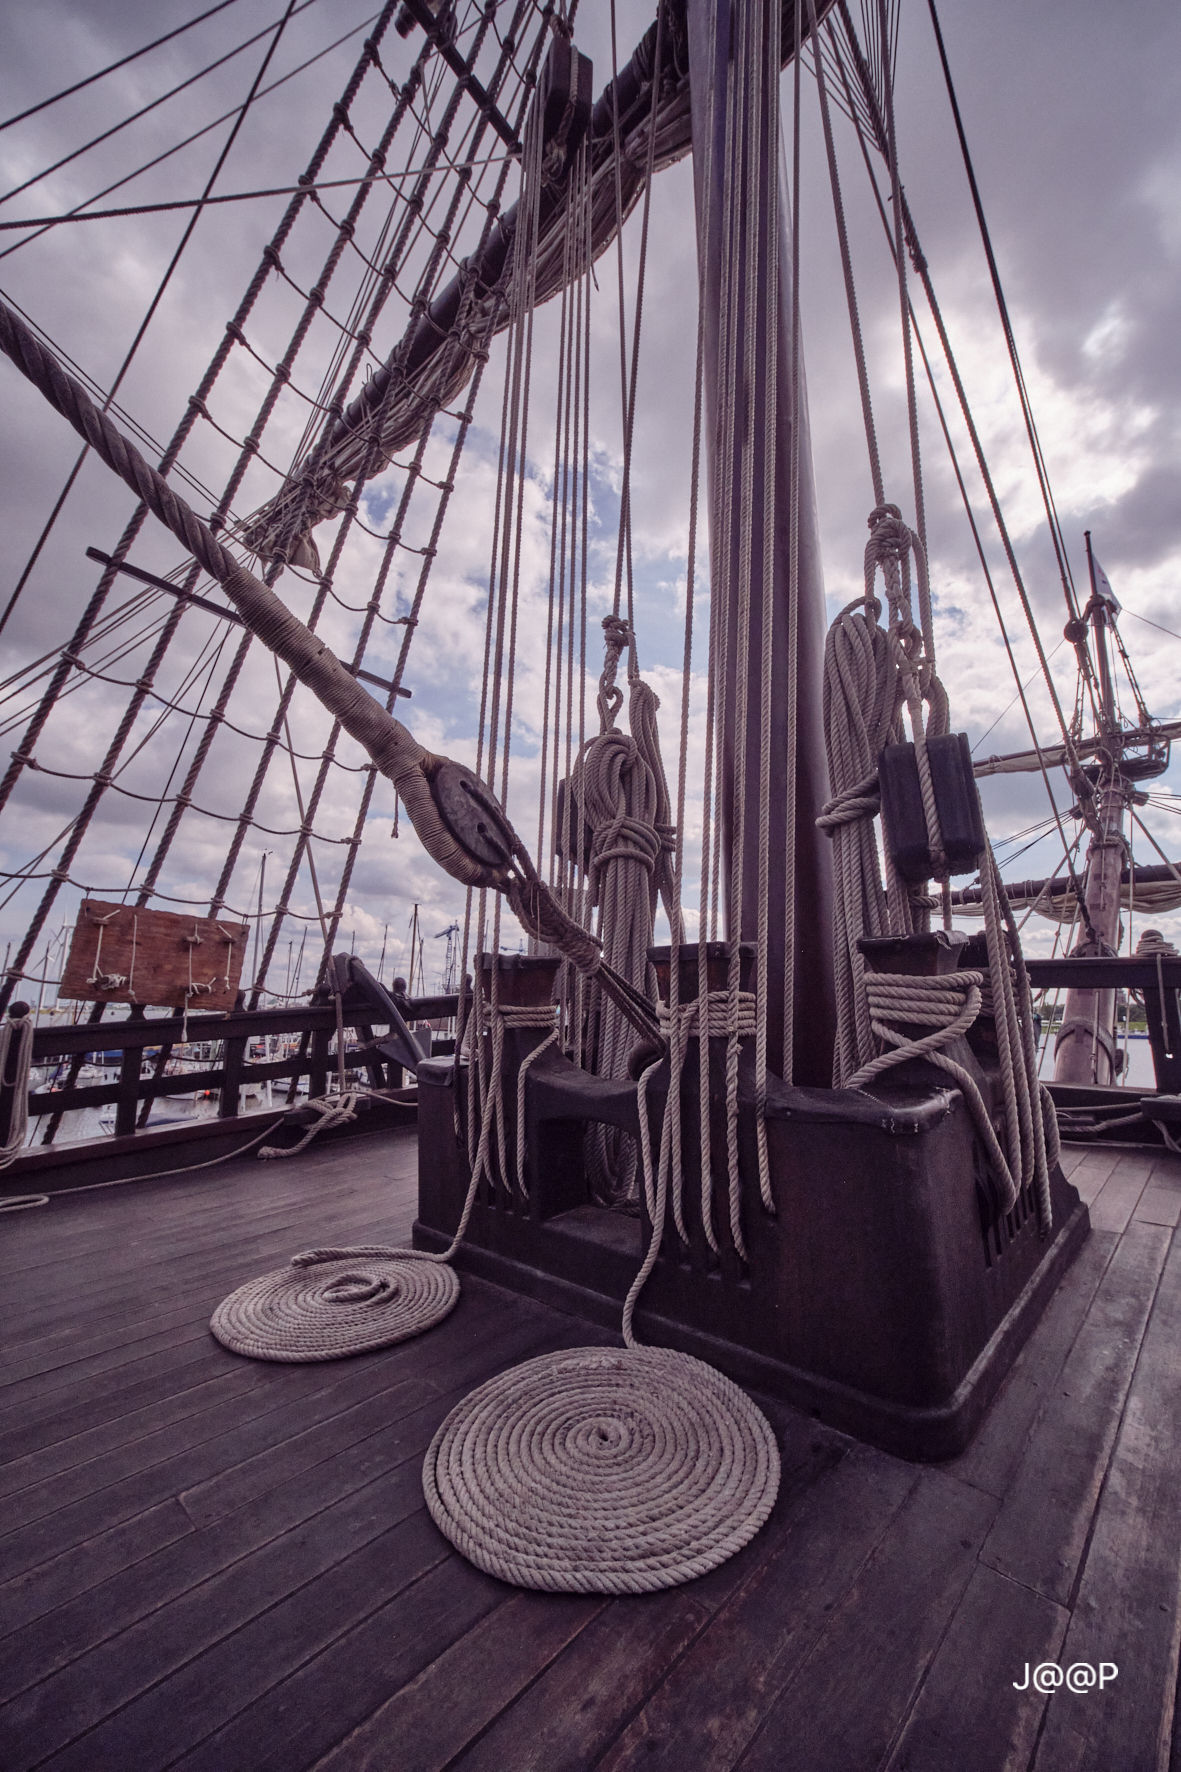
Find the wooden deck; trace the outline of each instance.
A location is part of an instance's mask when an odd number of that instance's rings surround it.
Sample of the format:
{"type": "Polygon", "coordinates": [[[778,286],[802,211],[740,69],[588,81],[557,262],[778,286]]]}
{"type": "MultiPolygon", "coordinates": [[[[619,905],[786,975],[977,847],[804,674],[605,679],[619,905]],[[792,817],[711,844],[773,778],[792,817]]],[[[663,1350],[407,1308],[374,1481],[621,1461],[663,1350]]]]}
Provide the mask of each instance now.
{"type": "Polygon", "coordinates": [[[416,1186],[413,1132],[355,1140],[285,1164],[245,1161],[196,1175],[55,1199],[48,1208],[0,1218],[4,1390],[0,1407],[0,1768],[81,1772],[302,1772],[634,1769],[763,1772],[989,1772],[1034,1766],[1037,1772],[1181,1772],[1170,1749],[1181,1622],[1181,1239],[1181,1160],[1074,1150],[1068,1160],[1093,1212],[1094,1232],[968,1453],[943,1468],[909,1466],[769,1402],[784,1456],[782,1490],[771,1521],[749,1549],[705,1579],[662,1595],[609,1601],[518,1592],[476,1572],[438,1534],[422,1506],[420,1460],[433,1431],[457,1398],[493,1372],[545,1349],[611,1340],[583,1323],[464,1276],[461,1305],[439,1329],[405,1346],[331,1365],[255,1365],[226,1353],[206,1332],[212,1306],[241,1281],[316,1243],[408,1239],[416,1186]],[[1104,1692],[1016,1692],[1027,1665],[1117,1664],[1104,1692]]]}

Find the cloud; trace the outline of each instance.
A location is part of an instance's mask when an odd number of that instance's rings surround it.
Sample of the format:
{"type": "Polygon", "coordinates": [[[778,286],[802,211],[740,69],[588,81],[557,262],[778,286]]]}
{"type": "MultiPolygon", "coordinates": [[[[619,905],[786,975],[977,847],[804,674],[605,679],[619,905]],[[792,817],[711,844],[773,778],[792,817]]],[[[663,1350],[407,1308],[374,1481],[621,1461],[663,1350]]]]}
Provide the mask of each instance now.
{"type": "MultiPolygon", "coordinates": [[[[1177,294],[1179,126],[1171,89],[1181,21],[1158,7],[1129,32],[1100,0],[1042,14],[1006,0],[984,10],[948,0],[940,14],[1073,568],[1081,578],[1085,527],[1127,610],[1122,626],[1148,706],[1161,715],[1177,712],[1175,645],[1131,613],[1181,631],[1176,456],[1181,400],[1177,294]]],[[[256,801],[226,893],[238,912],[253,910],[264,849],[268,898],[281,887],[301,818],[322,773],[313,854],[323,897],[335,900],[355,829],[364,839],[344,897],[342,929],[372,963],[419,903],[428,942],[464,911],[464,894],[433,867],[403,817],[392,842],[393,790],[379,779],[364,813],[365,761],[346,739],[323,764],[332,723],[301,689],[288,710],[300,792],[276,720],[275,668],[257,646],[250,649],[160,879],[161,903],[209,901],[248,794],[256,801]]],[[[450,470],[455,420],[442,417],[425,449],[366,652],[365,668],[390,679],[426,561],[430,580],[407,655],[402,717],[429,746],[472,763],[477,753],[505,352],[496,341],[434,556],[433,516],[450,470]]],[[[1065,612],[1021,415],[922,9],[902,19],[898,129],[906,188],[1047,651],[1056,647],[1065,612]]],[[[692,163],[663,173],[652,194],[632,472],[634,580],[641,663],[661,697],[661,735],[671,780],[678,748],[696,325],[692,163]]],[[[815,96],[806,91],[801,202],[803,332],[826,581],[833,606],[858,594],[871,489],[815,96]]],[[[60,835],[90,792],[154,642],[142,629],[168,611],[121,581],[107,608],[121,622],[86,648],[92,675],[56,707],[0,826],[4,866],[15,873],[50,849],[0,917],[0,940],[18,940],[59,854],[60,835]]],[[[60,227],[0,262],[0,282],[98,382],[115,375],[187,222],[177,214],[60,227]]],[[[74,880],[116,890],[143,878],[165,820],[146,801],[180,788],[230,661],[238,634],[191,610],[123,747],[118,773],[69,869],[74,880]]],[[[201,219],[119,393],[119,402],[162,448],[183,416],[286,201],[222,206],[201,219]]],[[[939,655],[957,722],[988,752],[1027,744],[1011,670],[920,367],[919,409],[939,655]]],[[[227,480],[312,287],[322,283],[348,192],[329,192],[302,213],[235,346],[188,433],[176,483],[204,515],[227,480]]],[[[559,304],[536,316],[519,558],[509,560],[519,639],[512,692],[510,809],[533,844],[542,787],[559,304]]],[[[373,298],[372,257],[390,246],[390,188],[368,204],[231,503],[242,517],[273,494],[341,373],[342,331],[373,298]]],[[[615,249],[598,261],[592,321],[586,662],[576,634],[574,699],[593,727],[603,614],[612,606],[623,451],[615,249]]],[[[227,13],[0,138],[0,171],[16,184],[232,48],[274,16],[257,3],[227,13]]],[[[66,642],[95,587],[86,545],[110,549],[134,509],[131,495],[93,458],[84,467],[0,644],[5,676],[66,642]]],[[[887,491],[914,514],[895,278],[854,140],[842,123],[838,148],[887,491]]],[[[112,11],[55,0],[15,13],[0,84],[3,116],[127,52],[159,30],[158,12],[136,1],[112,11]]],[[[78,452],[77,437],[5,366],[0,601],[6,601],[78,452]]],[[[79,202],[242,100],[263,54],[261,43],[0,212],[45,214],[79,202]]],[[[360,35],[261,102],[244,127],[218,186],[225,191],[292,182],[309,157],[359,50],[360,35]]],[[[407,484],[408,451],[369,490],[326,601],[318,625],[328,645],[351,658],[407,484]]],[[[935,376],[1023,683],[1037,662],[944,366],[935,376]]],[[[707,512],[702,499],[686,825],[686,900],[695,905],[705,662],[707,512]]],[[[224,124],[110,199],[151,202],[198,194],[227,135],[224,124]]],[[[293,23],[272,64],[278,77],[368,15],[313,5],[293,23]]],[[[985,784],[986,811],[999,839],[1046,816],[1037,779],[1004,777],[985,784]]],[[[377,359],[398,339],[433,235],[425,233],[400,270],[373,332],[377,359]]],[[[376,76],[364,84],[349,117],[361,144],[377,141],[393,100],[376,76]]],[[[584,6],[577,27],[602,89],[611,69],[608,10],[584,6]]],[[[6,746],[14,749],[45,680],[0,685],[6,746]]],[[[279,961],[316,909],[306,860],[296,875],[279,961]]],[[[181,551],[150,523],[132,554],[148,571],[173,571],[181,551]]],[[[652,20],[652,0],[620,0],[619,42],[625,56],[652,20]]],[[[631,348],[640,214],[624,232],[625,326],[631,348]]],[[[404,127],[406,160],[422,164],[439,94],[404,127]]],[[[322,176],[355,178],[363,152],[342,132],[322,176]]],[[[1050,872],[1061,850],[1053,831],[1013,865],[1050,872]]],[[[313,607],[314,587],[288,572],[277,587],[302,617],[313,607]]],[[[1065,709],[1074,708],[1073,654],[1061,647],[1052,666],[1065,709]]],[[[1028,694],[1042,736],[1056,736],[1049,696],[1035,677],[1028,694]]],[[[483,218],[478,206],[455,220],[454,256],[466,250],[483,218]]],[[[389,40],[382,53],[392,79],[403,79],[413,47],[389,40]]],[[[1176,844],[1169,811],[1150,806],[1144,816],[1161,842],[1176,844]]],[[[61,893],[44,936],[72,917],[73,887],[61,893]]],[[[937,359],[935,329],[915,294],[924,341],[937,359]]],[[[555,760],[545,739],[547,794],[555,760]]]]}

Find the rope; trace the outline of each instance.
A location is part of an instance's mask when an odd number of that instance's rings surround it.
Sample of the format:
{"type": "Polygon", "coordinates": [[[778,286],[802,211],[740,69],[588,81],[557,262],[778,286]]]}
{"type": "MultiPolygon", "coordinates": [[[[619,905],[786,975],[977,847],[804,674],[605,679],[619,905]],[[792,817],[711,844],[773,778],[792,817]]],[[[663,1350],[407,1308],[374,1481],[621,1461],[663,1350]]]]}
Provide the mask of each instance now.
{"type": "MultiPolygon", "coordinates": [[[[645,1092],[654,1064],[639,1083],[640,1120],[652,1224],[648,1250],[623,1307],[624,1350],[583,1349],[539,1357],[503,1373],[468,1395],[441,1425],[425,1457],[422,1481],[428,1508],[438,1528],[474,1565],[502,1580],[545,1591],[635,1593],[671,1587],[705,1573],[744,1547],[767,1520],[779,1489],[780,1461],[774,1433],[758,1408],[722,1374],[684,1353],[636,1345],[632,1325],[635,1303],[662,1246],[673,1138],[668,1116],[654,1192],[646,1130],[645,1092]]],[[[727,992],[709,998],[706,1028],[729,1027],[733,1018],[727,992]]],[[[697,1003],[684,1009],[677,1030],[680,1063],[697,1003]]],[[[743,1026],[754,1033],[754,998],[746,997],[743,1026]]]]}
{"type": "Polygon", "coordinates": [[[778,1492],[780,1461],[774,1434],[760,1411],[732,1382],[696,1358],[670,1350],[585,1348],[529,1360],[477,1388],[453,1410],[434,1437],[423,1466],[423,1489],[428,1508],[439,1530],[480,1570],[520,1586],[558,1592],[638,1593],[667,1588],[703,1575],[745,1546],[766,1522],[778,1492]]]}
{"type": "MultiPolygon", "coordinates": [[[[603,960],[632,987],[644,992],[648,977],[647,950],[652,938],[658,889],[669,903],[668,858],[675,844],[656,724],[657,696],[638,677],[631,682],[629,704],[630,737],[613,727],[624,696],[614,680],[622,653],[635,647],[631,624],[611,615],[604,618],[605,660],[597,694],[602,731],[583,746],[570,779],[573,801],[592,833],[589,875],[590,903],[598,908],[603,960]]],[[[591,1130],[588,1147],[593,1192],[606,1205],[634,1199],[635,1152],[617,1129],[597,1125],[591,1130]]],[[[632,1037],[631,1024],[613,1001],[601,999],[596,1070],[601,1077],[625,1076],[632,1037]]]]}
{"type": "Polygon", "coordinates": [[[229,1350],[252,1358],[291,1363],[319,1362],[379,1348],[415,1336],[443,1319],[459,1301],[459,1280],[451,1268],[409,1258],[409,1252],[370,1248],[305,1252],[294,1257],[289,1267],[253,1280],[230,1295],[217,1307],[210,1324],[213,1335],[229,1350]]]}
{"type": "Polygon", "coordinates": [[[14,1004],[0,1027],[0,1085],[13,1091],[8,1125],[0,1151],[0,1170],[10,1167],[24,1147],[28,1128],[28,1093],[34,1030],[27,1004],[14,1004]],[[8,1073],[11,1057],[13,1074],[8,1073]]]}
{"type": "MultiPolygon", "coordinates": [[[[659,1160],[654,1179],[646,1091],[662,1059],[646,1067],[636,1085],[645,1204],[654,1230],[645,1259],[624,1304],[623,1333],[626,1345],[633,1346],[632,1323],[636,1303],[658,1255],[670,1182],[675,1177],[673,1196],[674,1222],[684,1244],[690,1243],[684,1217],[679,1090],[671,1082],[683,1069],[688,1039],[701,1036],[700,998],[673,1009],[660,1006],[660,1029],[669,1035],[670,1089],[666,1101],[659,1160]]],[[[757,1006],[755,993],[739,992],[736,1001],[728,988],[706,996],[705,1035],[726,1037],[737,1052],[739,1041],[757,1036],[757,1006]]],[[[747,1253],[741,1227],[741,1178],[736,1160],[727,1160],[728,1214],[734,1249],[745,1262],[747,1253]]],[[[720,1250],[713,1221],[712,1176],[706,1152],[701,1173],[701,1217],[708,1243],[715,1254],[720,1250]]],[[[708,1076],[708,1054],[702,1049],[698,1068],[708,1076]]],[[[708,1118],[708,1080],[701,1115],[708,1118]]],[[[773,1203],[763,1191],[764,1206],[773,1211],[773,1203]]]]}
{"type": "MultiPolygon", "coordinates": [[[[481,1014],[480,1025],[492,1034],[493,1052],[489,1083],[484,1091],[479,1142],[460,1222],[448,1250],[435,1253],[372,1245],[309,1252],[293,1257],[289,1266],[247,1282],[218,1306],[209,1327],[225,1347],[246,1357],[289,1362],[320,1361],[372,1350],[420,1334],[443,1319],[459,1299],[459,1281],[450,1264],[464,1237],[482,1179],[494,1180],[490,1160],[491,1137],[497,1131],[502,1176],[524,1197],[524,1082],[529,1066],[557,1037],[553,1006],[521,1008],[505,1005],[481,1014]],[[506,1028],[548,1028],[549,1036],[525,1059],[517,1087],[518,1130],[516,1175],[510,1179],[505,1161],[502,1044],[506,1028]],[[313,1267],[324,1267],[313,1280],[306,1271],[313,1267]]],[[[319,1116],[297,1145],[288,1150],[263,1146],[260,1158],[295,1156],[322,1132],[355,1118],[357,1102],[369,1091],[357,1090],[307,1103],[319,1116]]],[[[474,1094],[477,1066],[469,1070],[469,1091],[474,1094]]]]}

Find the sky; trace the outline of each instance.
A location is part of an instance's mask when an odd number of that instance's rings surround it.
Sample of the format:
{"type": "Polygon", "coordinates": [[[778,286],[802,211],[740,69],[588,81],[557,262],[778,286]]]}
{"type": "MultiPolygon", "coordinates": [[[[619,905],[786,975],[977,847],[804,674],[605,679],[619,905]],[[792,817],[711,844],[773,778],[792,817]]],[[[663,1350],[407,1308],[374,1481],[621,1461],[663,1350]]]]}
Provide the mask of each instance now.
{"type": "MultiPolygon", "coordinates": [[[[1181,397],[1181,129],[1175,99],[1181,18],[1174,6],[941,1],[940,20],[1076,584],[1085,586],[1084,529],[1125,608],[1120,627],[1148,706],[1161,719],[1181,715],[1181,517],[1176,464],[1181,397]]],[[[272,47],[281,1],[235,0],[192,29],[60,102],[0,130],[0,221],[60,214],[168,154],[94,207],[168,202],[200,195],[268,50],[261,90],[216,178],[220,194],[291,185],[308,160],[360,50],[374,0],[314,0],[296,11],[272,47]],[[116,131],[54,172],[45,170],[107,131],[116,131]],[[224,55],[222,66],[153,105],[224,55]]],[[[1073,653],[1059,642],[1066,613],[924,2],[903,0],[896,70],[901,174],[1061,695],[1074,705],[1073,653]]],[[[652,191],[631,484],[639,662],[659,694],[666,765],[676,771],[686,576],[696,294],[691,162],[663,171],[652,191]]],[[[815,86],[803,79],[799,208],[802,323],[825,578],[831,613],[857,595],[871,490],[815,86]]],[[[399,714],[429,746],[474,761],[505,355],[503,338],[491,353],[409,659],[399,714]]],[[[118,899],[141,878],[164,822],[153,802],[177,788],[235,643],[227,624],[190,612],[120,756],[117,788],[104,796],[25,971],[53,977],[82,888],[118,899]]],[[[109,389],[191,217],[175,211],[0,233],[0,287],[100,389],[109,389]]],[[[126,581],[108,606],[123,622],[87,651],[0,823],[0,941],[18,943],[147,658],[168,599],[131,606],[126,581]]],[[[278,196],[210,208],[199,219],[116,395],[119,411],[160,449],[184,412],[288,199],[278,196]]],[[[981,755],[1027,747],[1028,735],[931,399],[918,390],[939,665],[954,717],[981,755]]],[[[85,463],[0,638],[5,749],[15,747],[44,679],[96,583],[86,546],[111,550],[132,510],[131,496],[99,462],[85,463]]],[[[343,185],[306,207],[227,364],[182,454],[179,487],[205,515],[250,425],[351,192],[343,185]]],[[[542,738],[559,303],[536,316],[521,543],[521,600],[509,808],[525,832],[535,831],[542,738]]],[[[199,3],[48,0],[7,12],[0,123],[197,16],[199,3]]],[[[462,915],[463,894],[430,863],[379,782],[347,896],[340,943],[404,973],[411,906],[420,903],[427,986],[439,983],[446,928],[462,915]]],[[[257,646],[246,661],[220,735],[159,879],[162,909],[207,904],[276,707],[275,667],[257,646]]],[[[854,135],[836,116],[837,148],[888,495],[913,515],[897,290],[854,135]]],[[[0,362],[0,610],[7,604],[78,455],[78,438],[9,365],[0,362]]],[[[276,489],[302,438],[371,253],[395,205],[391,187],[371,201],[233,507],[245,516],[276,489]]],[[[610,607],[622,458],[616,269],[613,253],[599,262],[591,324],[590,535],[591,679],[598,615],[610,607]]],[[[291,757],[274,754],[228,888],[228,906],[243,914],[273,905],[328,734],[327,718],[301,691],[291,708],[291,757]]],[[[343,741],[316,816],[316,879],[300,870],[269,981],[276,990],[306,989],[317,936],[315,893],[333,900],[355,820],[363,757],[343,741]]],[[[1062,856],[1038,777],[985,780],[984,811],[1004,869],[1014,879],[1051,873],[1062,856]]],[[[405,478],[395,467],[374,483],[343,559],[321,629],[340,653],[350,650],[405,478]]],[[[1041,739],[1054,741],[1054,719],[958,416],[948,420],[1041,739]]],[[[392,671],[438,493],[416,490],[366,668],[392,671]]],[[[389,81],[371,72],[321,177],[354,180],[393,103],[389,81]]],[[[596,94],[611,75],[610,6],[582,0],[575,40],[594,61],[596,94]]],[[[1138,815],[1171,858],[1181,854],[1173,768],[1138,815]]],[[[690,780],[700,767],[704,657],[699,599],[690,724],[690,780]]],[[[149,526],[131,555],[146,570],[169,573],[181,562],[176,543],[149,526]]],[[[652,0],[617,0],[620,61],[652,22],[652,0]]],[[[440,99],[399,136],[389,166],[419,165],[440,99]]],[[[418,255],[374,331],[378,359],[397,341],[418,255]]],[[[441,418],[423,457],[427,479],[447,480],[455,423],[441,418]]],[[[632,327],[641,213],[624,230],[627,327],[632,327]]],[[[390,82],[403,80],[416,45],[388,34],[380,54],[390,82]]],[[[1055,926],[1034,918],[1024,932],[1029,952],[1049,952],[1055,926]]],[[[288,573],[279,588],[304,615],[313,587],[288,573]]],[[[701,819],[692,792],[685,825],[690,872],[701,819]]],[[[919,329],[934,354],[934,329],[916,290],[919,329]]],[[[785,140],[791,141],[791,74],[782,83],[785,140]]],[[[1137,829],[1136,860],[1160,859],[1137,829]]],[[[487,198],[497,167],[485,165],[476,183],[487,198]]],[[[1152,921],[1178,940],[1181,915],[1152,921]]]]}

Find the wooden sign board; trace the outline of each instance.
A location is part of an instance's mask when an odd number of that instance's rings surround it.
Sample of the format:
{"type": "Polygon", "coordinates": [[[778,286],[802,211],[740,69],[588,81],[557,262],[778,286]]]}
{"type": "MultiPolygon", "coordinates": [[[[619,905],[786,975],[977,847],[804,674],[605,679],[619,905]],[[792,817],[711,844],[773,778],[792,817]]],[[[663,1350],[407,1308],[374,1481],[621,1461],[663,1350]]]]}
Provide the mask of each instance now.
{"type": "Polygon", "coordinates": [[[58,992],[58,998],[190,1009],[194,1011],[229,1010],[235,1006],[246,952],[249,925],[224,919],[212,919],[90,900],[82,901],[58,992]]]}

